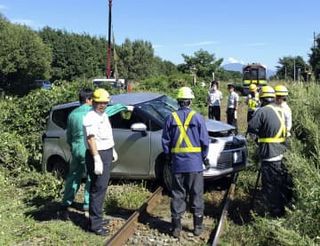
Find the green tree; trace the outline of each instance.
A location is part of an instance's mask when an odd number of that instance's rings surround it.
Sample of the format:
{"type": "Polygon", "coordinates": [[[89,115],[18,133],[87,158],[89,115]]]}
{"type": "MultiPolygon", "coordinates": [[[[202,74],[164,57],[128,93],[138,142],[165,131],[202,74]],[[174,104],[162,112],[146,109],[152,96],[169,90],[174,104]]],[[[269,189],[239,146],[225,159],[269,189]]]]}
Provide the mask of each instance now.
{"type": "Polygon", "coordinates": [[[303,59],[301,56],[294,56],[296,57],[289,56],[285,56],[287,57],[280,58],[278,62],[280,64],[277,68],[276,76],[280,79],[289,80],[295,80],[293,79],[300,80],[301,76],[308,67],[308,65],[303,59]]]}
{"type": "Polygon", "coordinates": [[[52,68],[53,72],[52,75],[52,80],[73,80],[79,78],[89,78],[99,76],[104,74],[105,66],[106,50],[105,46],[106,42],[105,39],[93,37],[86,34],[81,34],[69,33],[65,31],[57,30],[45,26],[39,33],[45,43],[51,47],[53,55],[52,68]]]}
{"type": "Polygon", "coordinates": [[[214,54],[210,54],[209,52],[202,49],[199,49],[201,50],[195,52],[194,55],[189,56],[184,54],[182,54],[185,63],[179,65],[178,68],[181,71],[185,73],[190,73],[194,68],[194,72],[195,70],[197,76],[206,79],[210,80],[212,77],[212,73],[217,71],[218,69],[221,65],[223,61],[223,59],[222,58],[217,60],[216,59],[214,54]]]}
{"type": "Polygon", "coordinates": [[[119,58],[119,63],[118,65],[120,78],[121,77],[128,79],[138,79],[145,78],[151,76],[155,73],[154,51],[151,43],[147,41],[139,40],[131,41],[127,38],[122,45],[118,47],[117,54],[119,58]]]}
{"type": "Polygon", "coordinates": [[[52,57],[50,49],[44,44],[39,36],[33,31],[25,26],[10,23],[4,17],[0,16],[0,78],[1,84],[0,86],[16,94],[23,94],[28,90],[28,86],[34,79],[47,79],[50,75],[50,65],[52,57]]]}
{"type": "Polygon", "coordinates": [[[320,34],[318,34],[316,40],[316,45],[315,46],[311,48],[311,54],[309,54],[309,62],[311,66],[314,73],[315,78],[318,80],[320,80],[320,34]]]}

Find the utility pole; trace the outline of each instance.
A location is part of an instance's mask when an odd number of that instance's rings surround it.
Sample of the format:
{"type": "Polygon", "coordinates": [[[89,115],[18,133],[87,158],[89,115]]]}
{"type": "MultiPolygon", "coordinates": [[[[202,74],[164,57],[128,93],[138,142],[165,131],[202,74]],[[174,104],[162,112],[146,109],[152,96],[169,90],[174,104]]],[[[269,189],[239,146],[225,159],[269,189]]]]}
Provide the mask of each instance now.
{"type": "Polygon", "coordinates": [[[296,68],[295,59],[294,57],[293,71],[293,80],[295,83],[296,77],[296,68]]]}
{"type": "Polygon", "coordinates": [[[111,76],[111,25],[112,15],[111,17],[112,10],[111,12],[112,6],[112,0],[109,0],[109,13],[108,30],[108,40],[107,55],[106,72],[106,77],[109,79],[111,76]]]}

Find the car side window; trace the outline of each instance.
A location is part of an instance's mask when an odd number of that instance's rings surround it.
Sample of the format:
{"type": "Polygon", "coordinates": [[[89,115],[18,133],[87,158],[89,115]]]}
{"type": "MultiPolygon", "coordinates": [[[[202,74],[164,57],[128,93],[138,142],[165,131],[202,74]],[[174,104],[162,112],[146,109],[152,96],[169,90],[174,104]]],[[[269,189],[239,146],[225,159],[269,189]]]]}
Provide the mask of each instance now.
{"type": "Polygon", "coordinates": [[[110,122],[112,126],[112,128],[125,129],[130,129],[131,125],[135,123],[143,123],[147,125],[147,129],[148,127],[149,129],[147,120],[145,120],[140,116],[138,115],[136,110],[132,111],[122,111],[110,117],[110,122]]]}
{"type": "Polygon", "coordinates": [[[67,127],[67,121],[68,117],[72,110],[76,108],[77,107],[70,107],[66,108],[60,109],[55,110],[52,114],[52,121],[57,125],[63,129],[66,129],[67,127]]]}

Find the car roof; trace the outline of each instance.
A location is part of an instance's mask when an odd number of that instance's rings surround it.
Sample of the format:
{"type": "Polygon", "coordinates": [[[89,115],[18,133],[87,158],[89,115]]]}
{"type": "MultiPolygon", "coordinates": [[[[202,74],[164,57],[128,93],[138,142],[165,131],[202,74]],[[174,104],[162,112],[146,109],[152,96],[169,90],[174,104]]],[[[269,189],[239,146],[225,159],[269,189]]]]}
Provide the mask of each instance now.
{"type": "MultiPolygon", "coordinates": [[[[122,94],[114,95],[111,96],[111,104],[114,104],[121,103],[125,105],[135,105],[155,99],[160,97],[164,95],[156,93],[148,92],[138,92],[136,93],[126,93],[122,94]]],[[[72,107],[76,107],[80,105],[79,101],[75,101],[75,102],[66,103],[57,105],[52,107],[52,110],[56,110],[66,108],[72,107]]]]}
{"type": "Polygon", "coordinates": [[[149,92],[138,92],[136,93],[126,93],[122,94],[114,95],[111,96],[112,104],[121,103],[127,105],[135,105],[155,99],[160,97],[164,95],[162,94],[155,93],[149,92]]]}

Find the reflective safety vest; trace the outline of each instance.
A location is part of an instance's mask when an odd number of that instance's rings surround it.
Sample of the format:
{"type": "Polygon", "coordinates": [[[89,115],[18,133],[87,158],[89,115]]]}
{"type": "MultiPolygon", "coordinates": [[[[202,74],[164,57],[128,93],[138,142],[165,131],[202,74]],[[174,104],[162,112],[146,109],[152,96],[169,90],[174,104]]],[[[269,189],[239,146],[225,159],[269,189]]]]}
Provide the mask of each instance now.
{"type": "Polygon", "coordinates": [[[189,125],[189,124],[192,118],[196,112],[191,110],[187,117],[183,125],[177,113],[175,112],[172,113],[174,119],[178,127],[180,134],[175,146],[171,150],[172,153],[196,153],[201,152],[201,147],[194,147],[191,142],[189,136],[188,137],[187,132],[189,125]],[[186,145],[186,147],[182,147],[182,142],[185,141],[186,145]]]}
{"type": "Polygon", "coordinates": [[[256,92],[255,96],[248,99],[248,107],[249,109],[254,111],[258,106],[260,102],[259,101],[259,94],[257,93],[256,92]]]}
{"type": "Polygon", "coordinates": [[[284,114],[282,110],[271,105],[267,105],[266,107],[269,107],[273,109],[273,110],[276,114],[280,122],[280,127],[277,133],[274,137],[264,138],[259,138],[258,141],[260,143],[282,143],[286,141],[286,130],[284,114]]]}

